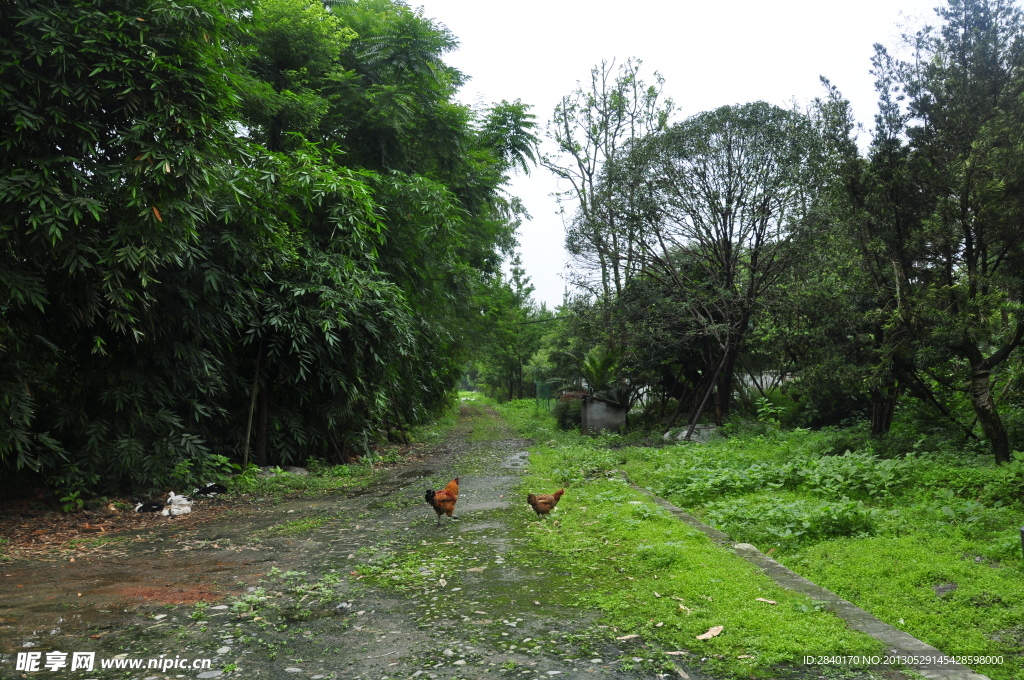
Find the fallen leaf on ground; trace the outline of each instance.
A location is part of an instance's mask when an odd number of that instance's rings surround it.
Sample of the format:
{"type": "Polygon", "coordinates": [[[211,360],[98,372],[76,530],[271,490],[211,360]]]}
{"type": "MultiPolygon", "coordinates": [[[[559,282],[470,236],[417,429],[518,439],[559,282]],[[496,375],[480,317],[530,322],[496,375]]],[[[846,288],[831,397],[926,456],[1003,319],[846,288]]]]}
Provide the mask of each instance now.
{"type": "Polygon", "coordinates": [[[753,656],[751,655],[741,655],[736,658],[741,659],[746,659],[753,658],[753,656]]]}
{"type": "Polygon", "coordinates": [[[465,571],[469,572],[483,572],[485,569],[485,567],[477,567],[475,568],[470,568],[465,571]]]}
{"type": "Polygon", "coordinates": [[[701,640],[707,640],[717,636],[724,630],[724,626],[716,626],[711,628],[706,632],[702,635],[696,636],[696,639],[701,640]]]}
{"type": "Polygon", "coordinates": [[[760,598],[756,598],[756,601],[763,602],[773,605],[776,605],[777,603],[776,601],[758,597],[760,598]]]}
{"type": "Polygon", "coordinates": [[[625,640],[632,639],[640,637],[638,634],[632,634],[623,636],[615,638],[618,640],[625,640]]]}
{"type": "Polygon", "coordinates": [[[684,651],[668,651],[670,652],[665,652],[665,654],[674,656],[685,655],[686,655],[690,652],[684,651]]]}

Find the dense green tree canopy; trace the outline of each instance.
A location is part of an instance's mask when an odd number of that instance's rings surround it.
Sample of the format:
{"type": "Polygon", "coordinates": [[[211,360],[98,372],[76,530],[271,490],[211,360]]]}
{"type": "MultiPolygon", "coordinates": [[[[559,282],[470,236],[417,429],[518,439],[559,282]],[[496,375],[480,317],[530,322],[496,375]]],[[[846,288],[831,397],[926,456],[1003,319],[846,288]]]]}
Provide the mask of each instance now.
{"type": "Polygon", "coordinates": [[[456,39],[444,28],[400,3],[383,0],[320,3],[306,0],[261,0],[251,3],[120,0],[41,2],[18,0],[0,6],[0,283],[0,401],[0,467],[33,471],[66,490],[106,490],[120,486],[190,482],[250,456],[262,464],[357,456],[377,430],[416,424],[445,406],[468,354],[467,334],[476,331],[514,237],[519,205],[501,189],[514,167],[523,167],[535,157],[532,115],[521,101],[476,111],[454,101],[463,76],[442,61],[456,39]]]}
{"type": "Polygon", "coordinates": [[[637,61],[595,67],[589,84],[579,87],[556,107],[550,126],[562,156],[545,162],[557,176],[569,182],[576,209],[567,226],[566,247],[576,258],[581,294],[571,307],[565,326],[578,329],[576,348],[615,347],[647,411],[668,422],[688,411],[694,425],[706,404],[720,424],[734,405],[754,413],[750,392],[788,404],[791,424],[832,424],[864,418],[874,436],[887,435],[900,408],[924,414],[957,437],[987,440],[997,462],[1008,462],[1021,437],[1020,345],[1024,342],[1024,182],[1024,13],[1010,0],[950,0],[936,11],[938,22],[906,37],[898,57],[878,45],[872,63],[880,103],[869,147],[859,148],[849,104],[827,80],[826,95],[803,111],[781,109],[761,102],[723,107],[668,125],[669,108],[658,105],[661,83],[650,89],[637,80],[637,61]]]}

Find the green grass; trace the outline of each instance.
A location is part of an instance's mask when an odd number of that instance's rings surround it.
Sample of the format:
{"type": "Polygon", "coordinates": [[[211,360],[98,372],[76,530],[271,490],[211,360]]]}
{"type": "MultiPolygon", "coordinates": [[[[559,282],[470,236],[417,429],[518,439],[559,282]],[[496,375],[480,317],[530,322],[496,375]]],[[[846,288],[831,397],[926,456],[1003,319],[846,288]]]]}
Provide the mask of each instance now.
{"type": "Polygon", "coordinates": [[[302,495],[316,497],[353,489],[365,488],[373,483],[377,476],[374,466],[378,459],[372,458],[358,464],[330,466],[311,466],[310,475],[300,475],[285,473],[272,476],[260,476],[255,466],[244,473],[231,478],[227,484],[230,493],[254,495],[273,498],[282,498],[294,495],[302,495]]]}
{"type": "Polygon", "coordinates": [[[264,531],[268,535],[295,536],[300,535],[314,531],[333,519],[334,517],[322,516],[320,517],[312,517],[286,522],[268,528],[264,531]]]}
{"type": "Polygon", "coordinates": [[[882,458],[868,445],[858,446],[856,433],[839,430],[781,432],[762,426],[702,445],[634,446],[644,435],[588,437],[556,430],[553,420],[531,402],[513,402],[500,409],[519,432],[542,443],[532,449],[530,485],[568,487],[559,511],[581,505],[600,516],[592,526],[570,526],[572,512],[564,513],[563,529],[575,531],[590,549],[570,552],[568,541],[536,539],[548,549],[573,558],[574,567],[593,571],[600,585],[582,599],[603,609],[616,627],[655,636],[662,643],[695,648],[692,622],[726,626],[722,636],[700,646],[724,655],[719,662],[729,673],[745,673],[745,665],[759,671],[776,662],[816,653],[858,654],[872,642],[844,637],[817,619],[805,618],[808,601],[781,599],[767,621],[765,612],[740,606],[761,588],[755,574],[734,573],[729,565],[735,556],[713,548],[694,567],[699,536],[666,532],[672,520],[640,516],[627,498],[643,502],[645,497],[608,478],[615,469],[741,541],[753,543],[799,573],[948,654],[1004,656],[1004,665],[976,668],[996,680],[1024,680],[1024,580],[1019,533],[1024,469],[997,468],[985,458],[954,451],[921,452],[904,458],[882,458]],[[702,584],[712,598],[699,617],[653,629],[650,619],[667,617],[662,600],[650,594],[665,580],[688,588],[681,597],[700,598],[702,584]],[[616,582],[607,569],[624,561],[647,576],[629,572],[637,581],[616,582]],[[713,583],[702,563],[730,576],[713,583]],[[637,610],[636,602],[654,603],[654,610],[637,610]],[[746,652],[755,658],[740,663],[733,658],[746,652]],[[663,546],[678,543],[677,555],[663,546]],[[710,588],[727,590],[716,599],[710,588]]]}
{"type": "Polygon", "coordinates": [[[972,543],[949,533],[937,535],[916,534],[900,537],[882,536],[854,539],[842,539],[820,543],[784,560],[787,565],[887,621],[952,655],[1005,655],[1008,662],[997,671],[978,667],[979,671],[993,677],[1022,678],[1020,652],[1024,637],[1024,588],[1020,569],[996,564],[984,559],[977,563],[972,543]],[[946,592],[934,587],[955,584],[957,589],[946,592]]]}
{"type": "Polygon", "coordinates": [[[678,521],[614,472],[628,465],[632,447],[610,448],[623,442],[617,437],[586,438],[556,430],[551,422],[530,403],[516,402],[500,408],[520,433],[544,443],[531,447],[530,473],[523,483],[524,490],[566,488],[566,494],[549,521],[533,522],[526,531],[532,539],[531,549],[557,554],[560,565],[588,584],[575,598],[575,604],[597,608],[605,614],[602,622],[614,628],[618,635],[635,634],[667,651],[686,651],[690,660],[702,659],[709,672],[744,677],[771,677],[806,654],[878,654],[883,646],[868,636],[851,630],[809,598],[784,590],[743,559],[713,544],[704,534],[678,521]],[[702,642],[695,638],[715,626],[725,626],[721,635],[702,642]],[[756,599],[774,600],[774,605],[756,599]]]}

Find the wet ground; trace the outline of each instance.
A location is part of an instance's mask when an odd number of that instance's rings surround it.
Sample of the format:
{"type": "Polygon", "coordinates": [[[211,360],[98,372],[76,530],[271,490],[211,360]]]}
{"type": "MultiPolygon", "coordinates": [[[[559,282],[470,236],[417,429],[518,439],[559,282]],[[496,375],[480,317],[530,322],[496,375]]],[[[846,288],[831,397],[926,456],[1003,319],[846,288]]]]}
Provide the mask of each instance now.
{"type": "Polygon", "coordinates": [[[0,678],[46,677],[163,679],[168,678],[338,678],[349,680],[416,678],[610,678],[701,677],[689,667],[656,665],[635,640],[619,642],[581,610],[554,605],[552,593],[569,594],[587,586],[546,555],[528,554],[525,528],[537,520],[515,488],[527,462],[526,441],[514,439],[496,423],[496,417],[476,408],[464,408],[460,424],[445,443],[429,450],[418,460],[388,471],[380,484],[345,497],[293,500],[225,512],[210,522],[170,520],[94,553],[56,562],[28,561],[0,564],[0,678]],[[425,487],[441,488],[455,475],[461,477],[456,521],[445,518],[441,528],[423,498],[425,487]],[[94,653],[92,669],[71,670],[74,653],[94,653]],[[495,436],[480,440],[480,426],[495,436]]]}

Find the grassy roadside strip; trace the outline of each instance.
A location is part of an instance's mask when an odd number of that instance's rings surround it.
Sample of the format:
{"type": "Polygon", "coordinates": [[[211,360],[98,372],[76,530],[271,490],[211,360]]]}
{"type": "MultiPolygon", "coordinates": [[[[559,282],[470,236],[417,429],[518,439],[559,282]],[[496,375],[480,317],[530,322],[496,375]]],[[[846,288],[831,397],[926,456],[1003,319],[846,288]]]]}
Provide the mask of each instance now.
{"type": "Polygon", "coordinates": [[[531,548],[556,555],[562,567],[589,585],[575,595],[576,604],[598,608],[617,636],[639,634],[638,640],[667,652],[686,652],[673,657],[695,663],[715,674],[748,677],[779,677],[802,672],[796,665],[804,655],[833,654],[879,654],[883,646],[866,635],[853,631],[810,598],[783,590],[746,561],[712,544],[704,535],[678,521],[613,474],[628,461],[630,449],[608,449],[601,440],[558,431],[548,413],[536,411],[532,402],[513,402],[497,408],[519,433],[540,443],[531,448],[530,470],[521,488],[549,492],[564,486],[567,493],[549,520],[535,522],[524,531],[532,538],[531,548]],[[704,641],[695,638],[716,626],[724,626],[722,634],[704,641]]]}
{"type": "Polygon", "coordinates": [[[796,572],[949,655],[1003,658],[1002,664],[972,666],[995,680],[1024,680],[1024,572],[1018,528],[1021,524],[1020,481],[1013,467],[996,468],[987,457],[960,451],[934,451],[896,459],[877,456],[868,445],[846,451],[848,432],[798,430],[783,432],[770,428],[762,434],[743,434],[697,446],[623,449],[630,478],[741,541],[753,543],[796,572]]]}

